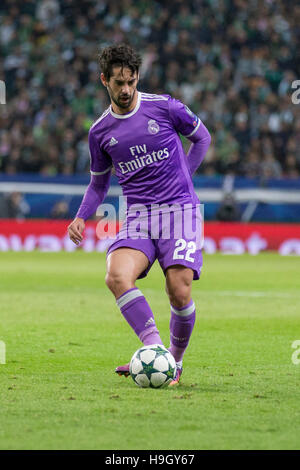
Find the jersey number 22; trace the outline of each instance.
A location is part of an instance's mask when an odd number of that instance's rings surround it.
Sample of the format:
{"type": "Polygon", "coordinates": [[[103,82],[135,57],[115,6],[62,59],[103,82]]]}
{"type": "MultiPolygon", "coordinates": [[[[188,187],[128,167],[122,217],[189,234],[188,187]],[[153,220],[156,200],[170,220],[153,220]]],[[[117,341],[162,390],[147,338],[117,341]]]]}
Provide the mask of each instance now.
{"type": "Polygon", "coordinates": [[[195,261],[193,257],[191,255],[195,253],[196,249],[196,243],[192,241],[186,242],[186,240],[182,239],[178,239],[175,244],[176,247],[173,254],[173,259],[184,259],[187,261],[193,262],[195,261]],[[187,252],[183,253],[182,252],[186,251],[187,252]]]}

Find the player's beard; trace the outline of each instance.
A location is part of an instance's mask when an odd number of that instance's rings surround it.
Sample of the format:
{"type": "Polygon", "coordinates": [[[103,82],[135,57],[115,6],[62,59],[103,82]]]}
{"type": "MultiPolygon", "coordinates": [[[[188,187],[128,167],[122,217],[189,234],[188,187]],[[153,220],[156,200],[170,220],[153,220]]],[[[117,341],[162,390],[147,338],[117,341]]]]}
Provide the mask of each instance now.
{"type": "Polygon", "coordinates": [[[133,96],[127,95],[119,95],[119,97],[116,97],[113,93],[109,86],[108,88],[109,94],[112,101],[120,108],[124,110],[129,109],[131,105],[135,95],[136,91],[136,88],[134,91],[132,95],[133,96]],[[120,99],[124,97],[128,98],[128,100],[124,101],[121,100],[123,99],[120,99]]]}

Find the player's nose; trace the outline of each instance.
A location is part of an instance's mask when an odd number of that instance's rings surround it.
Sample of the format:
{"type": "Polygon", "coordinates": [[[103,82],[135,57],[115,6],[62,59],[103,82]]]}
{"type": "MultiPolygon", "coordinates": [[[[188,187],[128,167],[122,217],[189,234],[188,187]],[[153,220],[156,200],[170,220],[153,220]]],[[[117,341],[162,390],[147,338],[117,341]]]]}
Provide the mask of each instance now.
{"type": "Polygon", "coordinates": [[[130,88],[128,84],[127,84],[123,85],[123,86],[121,90],[122,95],[128,95],[130,92],[130,88]]]}

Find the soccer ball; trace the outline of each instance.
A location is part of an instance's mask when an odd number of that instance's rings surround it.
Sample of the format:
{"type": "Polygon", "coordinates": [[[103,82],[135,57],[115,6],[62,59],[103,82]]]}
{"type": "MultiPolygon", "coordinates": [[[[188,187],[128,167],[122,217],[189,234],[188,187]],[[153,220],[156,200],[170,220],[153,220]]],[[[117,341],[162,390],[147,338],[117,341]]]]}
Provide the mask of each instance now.
{"type": "Polygon", "coordinates": [[[159,344],[154,344],[141,347],[135,352],[130,362],[130,374],[137,386],[144,388],[158,388],[166,386],[176,377],[176,363],[172,354],[163,346],[159,344]]]}

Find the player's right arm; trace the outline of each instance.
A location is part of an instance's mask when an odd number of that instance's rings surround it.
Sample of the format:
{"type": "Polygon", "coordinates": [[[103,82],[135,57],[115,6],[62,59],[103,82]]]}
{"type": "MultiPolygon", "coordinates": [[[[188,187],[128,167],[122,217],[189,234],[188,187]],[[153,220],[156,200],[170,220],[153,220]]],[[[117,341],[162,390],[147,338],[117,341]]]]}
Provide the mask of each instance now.
{"type": "Polygon", "coordinates": [[[89,143],[91,167],[91,180],[86,190],[82,201],[74,220],[72,222],[68,227],[69,238],[77,245],[83,240],[83,233],[85,226],[85,221],[94,214],[99,206],[103,201],[107,193],[109,187],[112,165],[110,158],[100,149],[99,144],[91,129],[89,135],[89,143]]]}

